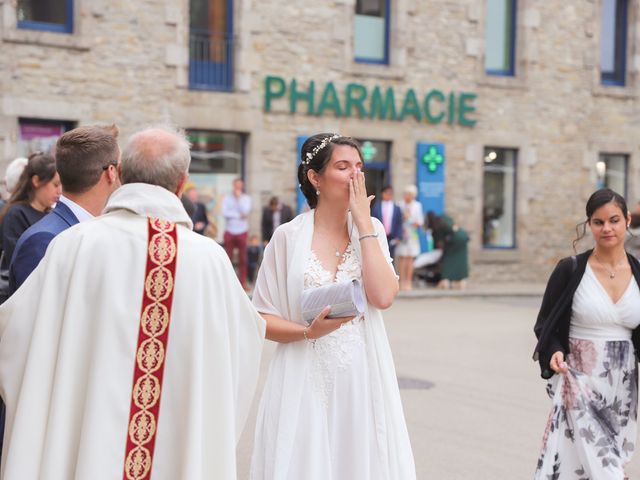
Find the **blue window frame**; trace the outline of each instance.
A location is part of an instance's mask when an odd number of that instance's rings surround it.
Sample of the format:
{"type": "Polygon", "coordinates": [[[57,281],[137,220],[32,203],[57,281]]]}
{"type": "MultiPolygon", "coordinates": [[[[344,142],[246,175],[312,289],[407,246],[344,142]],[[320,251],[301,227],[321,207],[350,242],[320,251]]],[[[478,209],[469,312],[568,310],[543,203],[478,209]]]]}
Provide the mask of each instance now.
{"type": "Polygon", "coordinates": [[[483,168],[483,248],[488,249],[516,249],[516,195],[517,149],[486,147],[484,151],[483,168]]]}
{"type": "Polygon", "coordinates": [[[389,60],[390,0],[356,0],[356,7],[354,25],[354,58],[356,62],[380,64],[388,64],[389,60]]]}
{"type": "Polygon", "coordinates": [[[602,4],[601,39],[601,83],[605,85],[616,85],[621,86],[625,85],[626,67],[626,44],[627,30],[628,0],[603,0],[602,4]]]}
{"type": "Polygon", "coordinates": [[[23,29],[29,29],[65,33],[73,33],[73,0],[18,0],[17,5],[17,27],[23,29]]]}
{"type": "Polygon", "coordinates": [[[515,75],[516,28],[517,0],[487,0],[486,6],[485,45],[485,70],[488,75],[511,76],[515,75]]]}
{"type": "Polygon", "coordinates": [[[233,28],[233,0],[190,0],[190,28],[189,51],[189,89],[232,91],[233,87],[234,47],[233,28]]]}

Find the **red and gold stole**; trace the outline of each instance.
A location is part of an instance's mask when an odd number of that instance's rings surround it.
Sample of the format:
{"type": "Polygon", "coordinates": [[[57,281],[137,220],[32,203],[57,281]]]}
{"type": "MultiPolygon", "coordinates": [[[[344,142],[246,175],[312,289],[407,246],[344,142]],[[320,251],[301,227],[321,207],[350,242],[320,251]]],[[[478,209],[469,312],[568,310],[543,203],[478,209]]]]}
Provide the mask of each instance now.
{"type": "Polygon", "coordinates": [[[142,307],[136,353],[124,469],[124,480],[148,480],[151,474],[157,429],[164,368],[167,346],[175,279],[177,250],[177,230],[175,224],[155,218],[148,218],[148,246],[142,307]]]}

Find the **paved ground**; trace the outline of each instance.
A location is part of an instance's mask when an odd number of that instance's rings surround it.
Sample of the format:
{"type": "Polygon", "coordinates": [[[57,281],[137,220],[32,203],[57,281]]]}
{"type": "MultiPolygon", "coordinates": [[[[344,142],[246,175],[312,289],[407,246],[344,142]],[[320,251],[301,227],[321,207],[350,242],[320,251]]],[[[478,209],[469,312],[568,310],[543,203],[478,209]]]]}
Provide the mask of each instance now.
{"type": "MultiPolygon", "coordinates": [[[[539,305],[539,298],[523,296],[491,297],[399,298],[385,316],[399,378],[432,382],[434,387],[427,389],[402,389],[402,396],[417,467],[418,479],[439,480],[507,480],[531,479],[534,469],[548,412],[549,404],[537,366],[531,359],[534,342],[531,328],[539,305]]],[[[256,405],[239,445],[239,479],[247,479],[256,405]]],[[[640,478],[640,452],[628,472],[631,478],[640,478]]],[[[273,346],[267,346],[262,378],[264,378],[273,346]]]]}

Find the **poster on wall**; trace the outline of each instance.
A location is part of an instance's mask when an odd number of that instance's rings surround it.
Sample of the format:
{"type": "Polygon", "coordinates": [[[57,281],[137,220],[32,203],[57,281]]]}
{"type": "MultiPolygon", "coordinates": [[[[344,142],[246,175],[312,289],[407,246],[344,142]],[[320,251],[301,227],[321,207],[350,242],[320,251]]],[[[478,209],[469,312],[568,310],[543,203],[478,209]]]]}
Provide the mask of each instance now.
{"type": "Polygon", "coordinates": [[[35,152],[43,152],[47,153],[51,151],[57,140],[61,135],[72,127],[66,122],[49,122],[27,121],[21,121],[19,127],[19,139],[17,147],[18,156],[27,157],[35,152]]]}

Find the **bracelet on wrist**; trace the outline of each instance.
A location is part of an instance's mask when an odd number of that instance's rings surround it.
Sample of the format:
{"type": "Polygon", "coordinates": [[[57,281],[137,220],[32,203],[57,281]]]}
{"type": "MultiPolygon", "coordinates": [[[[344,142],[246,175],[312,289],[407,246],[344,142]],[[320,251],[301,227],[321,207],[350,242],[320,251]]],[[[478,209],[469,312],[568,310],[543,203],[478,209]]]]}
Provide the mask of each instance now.
{"type": "Polygon", "coordinates": [[[371,233],[367,234],[364,234],[359,237],[359,241],[362,241],[363,239],[370,238],[376,238],[378,237],[378,233],[371,233]]]}
{"type": "Polygon", "coordinates": [[[305,340],[313,345],[315,345],[315,339],[310,339],[307,334],[309,326],[303,328],[303,335],[305,340]]]}

